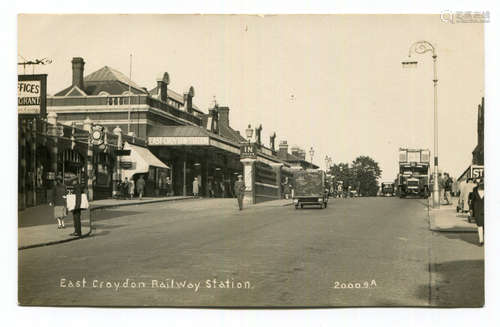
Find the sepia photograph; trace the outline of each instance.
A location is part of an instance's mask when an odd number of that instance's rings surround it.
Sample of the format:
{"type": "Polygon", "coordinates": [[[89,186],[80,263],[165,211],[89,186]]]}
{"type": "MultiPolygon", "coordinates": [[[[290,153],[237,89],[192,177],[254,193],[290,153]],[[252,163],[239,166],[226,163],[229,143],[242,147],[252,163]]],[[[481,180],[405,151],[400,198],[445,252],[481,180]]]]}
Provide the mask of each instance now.
{"type": "Polygon", "coordinates": [[[484,146],[485,100],[485,26],[490,20],[490,12],[445,10],[438,14],[34,14],[22,13],[17,16],[17,215],[18,305],[42,307],[292,308],[419,307],[428,308],[482,308],[485,304],[485,217],[484,146]]]}

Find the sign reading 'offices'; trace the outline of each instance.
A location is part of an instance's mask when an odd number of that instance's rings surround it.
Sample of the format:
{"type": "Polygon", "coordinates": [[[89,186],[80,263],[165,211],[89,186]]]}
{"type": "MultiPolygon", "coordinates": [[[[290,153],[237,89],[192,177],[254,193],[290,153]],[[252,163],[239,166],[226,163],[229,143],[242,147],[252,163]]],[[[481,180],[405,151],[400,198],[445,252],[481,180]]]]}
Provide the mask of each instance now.
{"type": "Polygon", "coordinates": [[[39,115],[46,116],[46,82],[47,74],[40,74],[38,75],[18,75],[18,114],[23,115],[39,115]]]}

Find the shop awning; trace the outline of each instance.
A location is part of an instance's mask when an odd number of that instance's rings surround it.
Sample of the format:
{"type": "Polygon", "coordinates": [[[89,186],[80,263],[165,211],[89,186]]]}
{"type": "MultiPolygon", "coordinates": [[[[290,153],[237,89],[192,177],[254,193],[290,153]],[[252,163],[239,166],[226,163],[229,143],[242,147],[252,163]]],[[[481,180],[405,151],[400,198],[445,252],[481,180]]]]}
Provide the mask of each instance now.
{"type": "Polygon", "coordinates": [[[169,169],[169,167],[160,160],[146,148],[130,144],[126,141],[123,148],[126,150],[131,150],[130,155],[121,157],[121,161],[129,163],[129,168],[122,168],[122,176],[123,178],[127,177],[129,180],[134,174],[141,173],[145,173],[149,172],[150,166],[160,168],[169,169]]]}

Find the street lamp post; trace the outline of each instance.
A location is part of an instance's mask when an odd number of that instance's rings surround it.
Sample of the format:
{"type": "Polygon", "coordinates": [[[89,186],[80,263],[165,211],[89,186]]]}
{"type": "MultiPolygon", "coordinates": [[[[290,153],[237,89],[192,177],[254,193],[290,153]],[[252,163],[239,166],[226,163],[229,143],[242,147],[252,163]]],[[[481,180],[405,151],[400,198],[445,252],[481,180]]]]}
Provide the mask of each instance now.
{"type": "MultiPolygon", "coordinates": [[[[428,52],[432,52],[433,64],[433,74],[434,96],[434,172],[433,195],[433,208],[440,208],[440,197],[438,175],[438,126],[437,103],[437,84],[438,80],[437,75],[437,56],[435,47],[431,43],[427,41],[418,41],[411,45],[409,52],[409,57],[411,58],[412,51],[418,54],[423,54],[428,52]]],[[[417,64],[416,60],[411,62],[402,62],[404,67],[411,65],[417,64]]]]}
{"type": "Polygon", "coordinates": [[[250,124],[249,124],[247,129],[245,130],[247,139],[249,144],[251,143],[251,139],[253,134],[253,130],[250,124]]]}
{"type": "Polygon", "coordinates": [[[332,162],[332,158],[327,155],[325,157],[325,171],[329,171],[331,167],[332,162]]]}

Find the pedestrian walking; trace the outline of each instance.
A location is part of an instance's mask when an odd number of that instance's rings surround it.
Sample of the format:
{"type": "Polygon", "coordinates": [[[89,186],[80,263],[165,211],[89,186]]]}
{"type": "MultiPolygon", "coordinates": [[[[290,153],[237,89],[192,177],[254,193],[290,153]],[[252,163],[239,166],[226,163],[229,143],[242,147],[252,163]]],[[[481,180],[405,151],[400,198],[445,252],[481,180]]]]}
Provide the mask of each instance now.
{"type": "Polygon", "coordinates": [[[88,202],[86,198],[86,194],[84,192],[84,185],[75,180],[73,188],[73,192],[75,197],[75,202],[74,207],[72,210],[73,217],[74,231],[70,236],[78,236],[78,237],[82,235],[81,228],[81,211],[88,208],[88,202]]]}
{"type": "Polygon", "coordinates": [[[126,199],[128,198],[129,190],[129,182],[127,177],[125,177],[123,182],[121,186],[122,186],[122,191],[121,189],[122,196],[125,200],[126,199]]]}
{"type": "Polygon", "coordinates": [[[463,212],[464,210],[464,198],[465,190],[467,182],[466,180],[463,180],[458,183],[458,199],[457,212],[463,212]]]}
{"type": "Polygon", "coordinates": [[[467,213],[467,211],[468,213],[470,208],[469,205],[469,196],[470,194],[473,190],[476,185],[473,183],[473,179],[468,177],[467,182],[464,186],[463,193],[461,190],[461,196],[460,194],[461,202],[463,205],[462,211],[467,213]]]}
{"type": "Polygon", "coordinates": [[[459,184],[457,180],[452,178],[452,197],[458,197],[459,193],[459,184]]]}
{"type": "Polygon", "coordinates": [[[289,199],[290,193],[290,187],[288,177],[285,177],[285,179],[283,185],[283,190],[285,199],[289,199]]]}
{"type": "Polygon", "coordinates": [[[482,246],[484,242],[484,182],[480,181],[478,185],[476,186],[471,194],[471,200],[472,214],[475,220],[477,227],[479,243],[482,246]]]}
{"type": "Polygon", "coordinates": [[[63,181],[62,176],[57,176],[55,185],[52,191],[51,202],[50,200],[49,205],[54,207],[53,210],[54,217],[57,221],[58,225],[58,229],[65,228],[64,219],[66,215],[66,202],[67,188],[63,181]]]}
{"type": "Polygon", "coordinates": [[[239,209],[240,210],[244,209],[243,208],[243,199],[244,195],[245,187],[242,175],[238,175],[238,180],[235,182],[234,187],[235,195],[236,193],[239,209]]]}
{"type": "Polygon", "coordinates": [[[446,201],[445,205],[450,205],[450,204],[452,185],[453,182],[448,173],[444,173],[444,177],[443,181],[444,187],[444,201],[446,201]]]}
{"type": "Polygon", "coordinates": [[[192,184],[193,188],[193,195],[194,197],[198,197],[199,191],[199,184],[198,179],[199,178],[195,177],[192,184]]]}
{"type": "Polygon", "coordinates": [[[224,198],[226,195],[224,182],[222,180],[220,183],[220,190],[221,198],[224,198]]]}
{"type": "Polygon", "coordinates": [[[128,192],[130,196],[130,199],[133,199],[135,190],[135,183],[133,179],[131,178],[128,185],[128,192]]]}
{"type": "Polygon", "coordinates": [[[214,197],[213,187],[212,180],[209,180],[207,184],[208,195],[210,198],[214,197]]]}
{"type": "Polygon", "coordinates": [[[146,185],[145,181],[143,177],[143,175],[140,175],[139,179],[137,180],[136,185],[137,192],[139,196],[139,200],[142,200],[143,192],[144,194],[145,185],[146,185]]]}
{"type": "Polygon", "coordinates": [[[172,185],[170,177],[167,177],[166,182],[166,195],[169,196],[171,195],[172,189],[172,185]]]}
{"type": "Polygon", "coordinates": [[[438,173],[438,185],[439,189],[440,203],[442,203],[444,199],[444,195],[445,181],[443,175],[440,173],[438,173]]]}

